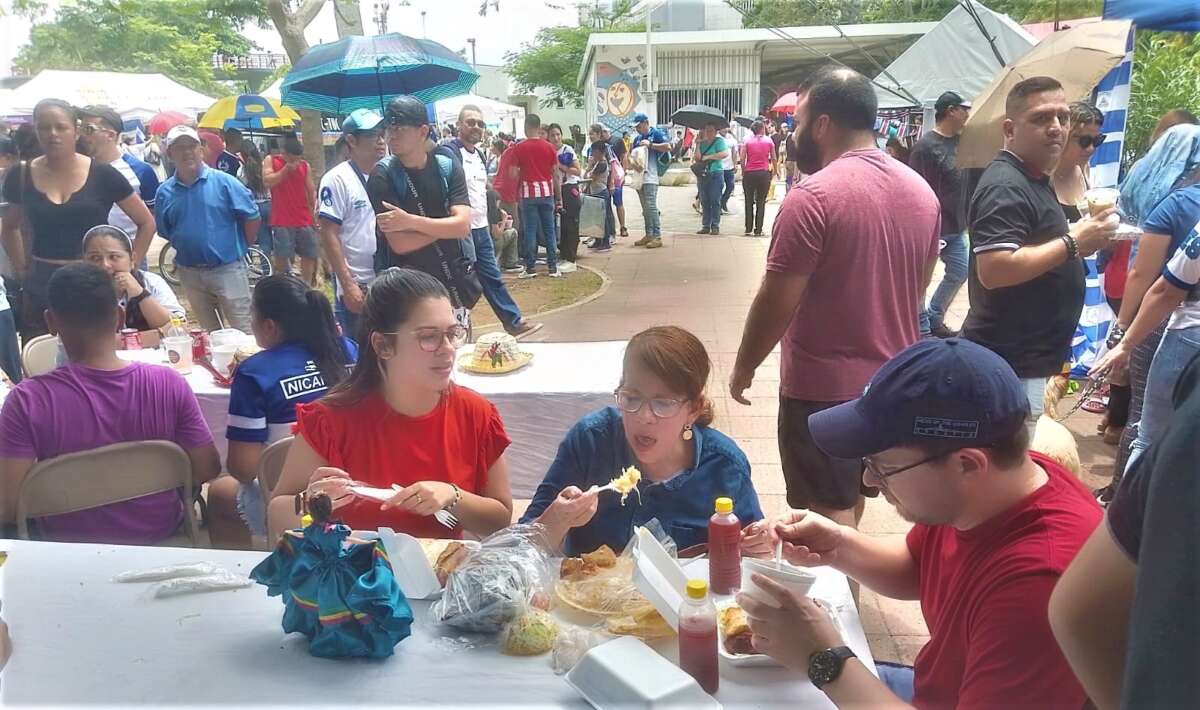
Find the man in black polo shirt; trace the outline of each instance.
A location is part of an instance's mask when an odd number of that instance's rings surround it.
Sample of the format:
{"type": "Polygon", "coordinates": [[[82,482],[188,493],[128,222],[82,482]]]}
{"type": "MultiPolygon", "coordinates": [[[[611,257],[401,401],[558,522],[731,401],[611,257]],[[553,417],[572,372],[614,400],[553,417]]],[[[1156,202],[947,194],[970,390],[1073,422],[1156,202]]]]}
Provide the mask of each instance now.
{"type": "Polygon", "coordinates": [[[1069,106],[1060,82],[1050,77],[1033,77],[1017,83],[1007,96],[1003,126],[1005,146],[981,176],[969,209],[971,253],[968,275],[970,308],[962,329],[962,336],[985,346],[1002,356],[1025,383],[1033,414],[1042,411],[1046,379],[1061,372],[1084,304],[1085,272],[1080,260],[1107,245],[1117,226],[1111,209],[1069,225],[1050,183],[1049,173],[1062,154],[1069,128],[1069,106]]]}

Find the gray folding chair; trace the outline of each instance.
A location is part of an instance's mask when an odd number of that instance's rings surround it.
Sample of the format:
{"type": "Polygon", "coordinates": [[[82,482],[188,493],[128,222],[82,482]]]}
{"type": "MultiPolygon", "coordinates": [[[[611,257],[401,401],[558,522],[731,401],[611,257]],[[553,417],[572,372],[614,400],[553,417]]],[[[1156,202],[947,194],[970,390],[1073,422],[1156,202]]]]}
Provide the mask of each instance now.
{"type": "Polygon", "coordinates": [[[57,336],[47,334],[36,337],[26,342],[22,350],[22,364],[26,375],[31,377],[55,370],[59,343],[57,336]]]}
{"type": "Polygon", "coordinates": [[[193,490],[191,462],[184,450],[171,441],[126,442],[65,455],[36,463],[20,485],[17,503],[17,525],[20,539],[29,540],[29,519],[81,511],[103,505],[125,501],[165,491],[180,490],[185,512],[183,532],[160,544],[176,544],[181,541],[195,548],[199,540],[197,524],[192,510],[193,490]]]}
{"type": "Polygon", "coordinates": [[[269,505],[272,491],[276,486],[281,475],[284,464],[294,436],[289,436],[270,444],[262,453],[259,460],[257,478],[264,502],[269,505]]]}

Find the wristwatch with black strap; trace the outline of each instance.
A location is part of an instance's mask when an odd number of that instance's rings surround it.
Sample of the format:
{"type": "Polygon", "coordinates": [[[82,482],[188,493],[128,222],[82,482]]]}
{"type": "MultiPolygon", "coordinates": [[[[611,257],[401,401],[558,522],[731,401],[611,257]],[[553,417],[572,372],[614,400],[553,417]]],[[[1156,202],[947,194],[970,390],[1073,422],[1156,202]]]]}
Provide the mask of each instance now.
{"type": "Polygon", "coordinates": [[[857,656],[849,647],[840,646],[823,650],[813,654],[810,658],[809,663],[808,675],[811,682],[819,689],[836,680],[840,675],[847,660],[857,656]]]}

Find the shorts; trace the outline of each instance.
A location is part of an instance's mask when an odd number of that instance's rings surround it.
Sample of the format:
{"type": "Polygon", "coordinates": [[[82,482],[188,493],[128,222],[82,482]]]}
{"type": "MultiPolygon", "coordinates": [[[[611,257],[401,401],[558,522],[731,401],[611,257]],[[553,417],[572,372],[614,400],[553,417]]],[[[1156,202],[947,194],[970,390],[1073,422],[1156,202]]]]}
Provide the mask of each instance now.
{"type": "Polygon", "coordinates": [[[616,207],[623,207],[623,184],[618,186],[615,186],[611,194],[612,204],[616,207]]]}
{"type": "Polygon", "coordinates": [[[860,495],[871,497],[878,495],[878,489],[863,485],[863,467],[861,459],[842,459],[829,456],[817,446],[811,435],[808,425],[808,417],[812,414],[837,405],[842,402],[818,402],[786,398],[781,392],[778,419],[778,439],[789,507],[800,509],[815,505],[828,509],[847,510],[856,506],[860,495]]]}
{"type": "Polygon", "coordinates": [[[319,254],[317,237],[315,229],[311,226],[301,227],[292,227],[276,226],[272,228],[273,247],[272,251],[273,255],[285,259],[289,259],[296,255],[302,258],[317,258],[319,254]]]}

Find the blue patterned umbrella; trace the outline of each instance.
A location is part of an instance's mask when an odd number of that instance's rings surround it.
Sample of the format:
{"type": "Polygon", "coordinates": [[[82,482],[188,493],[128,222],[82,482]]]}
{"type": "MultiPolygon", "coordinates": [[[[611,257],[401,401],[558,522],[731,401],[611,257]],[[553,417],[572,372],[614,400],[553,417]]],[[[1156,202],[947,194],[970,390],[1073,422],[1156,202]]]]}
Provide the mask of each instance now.
{"type": "Polygon", "coordinates": [[[391,98],[403,94],[410,94],[427,103],[469,93],[479,76],[458,54],[436,42],[392,33],[373,37],[353,36],[311,48],[285,77],[281,91],[283,103],[291,107],[318,110],[326,114],[343,115],[360,108],[381,110],[391,98]]]}

